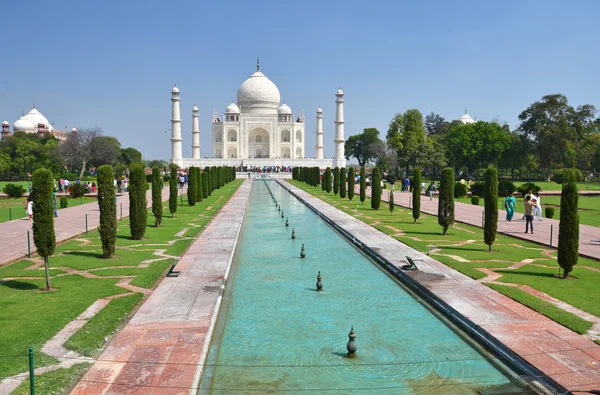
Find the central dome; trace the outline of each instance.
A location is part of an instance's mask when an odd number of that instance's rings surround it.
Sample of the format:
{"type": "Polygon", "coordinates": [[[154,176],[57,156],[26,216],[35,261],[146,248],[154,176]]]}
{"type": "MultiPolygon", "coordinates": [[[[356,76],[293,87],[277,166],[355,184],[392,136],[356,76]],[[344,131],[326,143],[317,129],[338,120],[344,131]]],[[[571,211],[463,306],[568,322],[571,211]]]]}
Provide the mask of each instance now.
{"type": "Polygon", "coordinates": [[[276,85],[261,72],[258,70],[247,79],[242,83],[237,92],[237,101],[242,113],[269,114],[276,115],[279,107],[280,99],[280,93],[276,85]]]}

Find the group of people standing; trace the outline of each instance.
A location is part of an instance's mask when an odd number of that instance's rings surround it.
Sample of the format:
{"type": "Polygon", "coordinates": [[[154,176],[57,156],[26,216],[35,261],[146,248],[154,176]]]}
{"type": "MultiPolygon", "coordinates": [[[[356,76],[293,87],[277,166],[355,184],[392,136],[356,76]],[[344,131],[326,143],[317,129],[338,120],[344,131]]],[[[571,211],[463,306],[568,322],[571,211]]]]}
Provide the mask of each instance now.
{"type": "MultiPolygon", "coordinates": [[[[525,233],[529,233],[530,228],[533,235],[533,221],[537,215],[539,222],[543,220],[542,216],[541,203],[539,192],[534,193],[530,189],[524,198],[524,213],[522,219],[526,221],[526,228],[525,233]]],[[[506,220],[510,222],[513,218],[517,204],[516,198],[515,198],[513,194],[506,197],[504,204],[506,211],[506,220]]]]}

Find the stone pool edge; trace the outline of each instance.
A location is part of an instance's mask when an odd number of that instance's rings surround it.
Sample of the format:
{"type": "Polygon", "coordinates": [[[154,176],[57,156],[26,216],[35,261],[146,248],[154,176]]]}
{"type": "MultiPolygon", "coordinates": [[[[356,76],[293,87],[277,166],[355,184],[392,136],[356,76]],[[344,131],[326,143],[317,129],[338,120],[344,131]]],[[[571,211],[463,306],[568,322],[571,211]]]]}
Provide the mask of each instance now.
{"type": "MultiPolygon", "coordinates": [[[[547,330],[546,325],[556,326],[567,332],[569,336],[582,337],[556,323],[495,291],[415,250],[321,200],[283,180],[274,180],[280,185],[314,212],[351,243],[355,245],[430,305],[478,343],[501,359],[516,373],[533,377],[552,388],[565,393],[569,391],[584,391],[597,386],[596,374],[600,374],[600,370],[595,369],[587,371],[586,381],[573,375],[581,375],[579,371],[571,366],[567,360],[560,370],[555,364],[561,365],[558,360],[549,361],[558,356],[539,348],[534,352],[528,351],[529,357],[514,350],[504,342],[509,340],[481,325],[505,321],[512,325],[522,326],[513,329],[514,333],[532,331],[526,324],[531,324],[528,318],[535,319],[535,324],[544,323],[543,332],[547,330]],[[427,274],[437,274],[452,282],[453,288],[461,284],[466,288],[485,287],[486,296],[493,293],[497,300],[503,299],[504,304],[518,304],[525,310],[515,313],[507,308],[502,303],[498,303],[506,312],[494,314],[496,310],[488,312],[479,325],[452,306],[452,301],[465,302],[469,303],[468,295],[461,295],[458,299],[453,294],[454,290],[441,285],[439,292],[426,286],[427,280],[421,270],[413,272],[403,272],[399,267],[406,263],[402,258],[407,254],[422,264],[427,274]],[[361,237],[368,237],[367,233],[376,232],[377,240],[372,240],[368,243],[361,241],[361,237]],[[391,254],[390,245],[392,249],[403,250],[396,256],[391,254]],[[321,205],[322,209],[331,210],[327,215],[314,205],[321,205]],[[339,214],[337,221],[329,217],[332,214],[339,214]]],[[[600,353],[587,353],[586,357],[600,361],[600,353]]],[[[590,350],[598,346],[588,340],[585,344],[590,350]]],[[[475,308],[479,301],[475,300],[466,310],[475,308]]],[[[578,347],[571,344],[572,351],[580,351],[578,347]]],[[[512,336],[513,332],[503,335],[512,336]]]]}

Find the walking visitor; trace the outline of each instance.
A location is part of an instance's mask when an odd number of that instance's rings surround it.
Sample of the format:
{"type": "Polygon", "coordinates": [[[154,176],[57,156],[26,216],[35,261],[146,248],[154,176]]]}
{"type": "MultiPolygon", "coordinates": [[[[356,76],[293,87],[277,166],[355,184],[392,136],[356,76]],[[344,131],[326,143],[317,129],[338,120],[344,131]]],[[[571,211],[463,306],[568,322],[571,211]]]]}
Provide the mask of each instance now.
{"type": "Polygon", "coordinates": [[[539,194],[539,192],[538,192],[534,194],[534,198],[536,202],[536,206],[534,209],[534,215],[533,213],[534,219],[537,215],[539,221],[542,221],[542,213],[541,200],[539,194]]]}
{"type": "Polygon", "coordinates": [[[513,195],[508,195],[505,200],[504,204],[506,212],[506,220],[510,222],[512,220],[515,210],[516,204],[516,200],[513,193],[513,195]]]}
{"type": "Polygon", "coordinates": [[[525,214],[524,214],[526,222],[526,228],[525,233],[528,233],[530,226],[531,228],[531,234],[533,234],[533,211],[536,205],[535,199],[533,199],[531,195],[527,195],[525,201],[525,214]]]}
{"type": "Polygon", "coordinates": [[[26,212],[29,217],[29,220],[32,220],[33,210],[32,211],[33,203],[33,197],[31,193],[28,196],[25,207],[26,212]]]}

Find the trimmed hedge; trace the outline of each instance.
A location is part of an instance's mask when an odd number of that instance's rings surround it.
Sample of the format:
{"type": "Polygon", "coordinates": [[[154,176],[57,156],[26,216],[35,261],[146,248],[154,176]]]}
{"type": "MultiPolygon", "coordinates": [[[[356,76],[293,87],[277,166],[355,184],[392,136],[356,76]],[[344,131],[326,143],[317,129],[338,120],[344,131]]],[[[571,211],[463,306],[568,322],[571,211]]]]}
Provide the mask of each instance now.
{"type": "Polygon", "coordinates": [[[340,171],[339,167],[336,166],[333,171],[333,189],[334,195],[337,195],[339,191],[339,185],[340,171]]]}
{"type": "Polygon", "coordinates": [[[197,184],[196,186],[197,180],[196,173],[196,168],[192,166],[188,168],[188,191],[187,189],[188,205],[191,206],[195,206],[197,195],[197,184]]]}
{"type": "Polygon", "coordinates": [[[455,184],[454,193],[454,197],[456,198],[460,198],[466,196],[468,191],[468,186],[465,184],[460,182],[456,182],[455,184]]]}
{"type": "Polygon", "coordinates": [[[347,182],[348,184],[347,191],[348,199],[351,200],[353,199],[355,193],[354,190],[355,186],[354,182],[355,178],[355,167],[351,166],[348,171],[348,178],[347,182]]]}
{"type": "Polygon", "coordinates": [[[325,179],[326,189],[325,189],[327,193],[330,193],[332,189],[332,175],[331,168],[329,167],[327,167],[325,173],[325,179]]]}
{"type": "Polygon", "coordinates": [[[498,212],[498,184],[497,169],[490,167],[486,170],[485,177],[485,182],[484,219],[484,241],[489,247],[489,251],[491,251],[493,243],[495,240],[497,232],[498,212]]]}
{"type": "Polygon", "coordinates": [[[195,167],[196,185],[196,202],[202,202],[203,200],[202,180],[201,171],[200,167],[195,167]]]}
{"type": "Polygon", "coordinates": [[[170,171],[169,188],[169,210],[173,218],[175,212],[177,211],[178,184],[178,169],[176,165],[171,165],[170,171]]]}
{"type": "Polygon", "coordinates": [[[360,192],[360,200],[363,205],[366,198],[366,173],[365,166],[361,166],[360,173],[360,186],[359,190],[360,192]]]}
{"type": "Polygon", "coordinates": [[[347,178],[346,168],[342,167],[341,169],[340,167],[340,178],[339,183],[340,181],[340,198],[345,199],[346,197],[346,191],[347,183],[346,176],[347,178]]]}
{"type": "Polygon", "coordinates": [[[412,213],[415,224],[420,215],[420,198],[422,178],[421,172],[420,168],[414,168],[414,176],[412,196],[412,213]]]}
{"type": "Polygon", "coordinates": [[[147,203],[146,192],[147,188],[146,177],[143,165],[139,163],[135,163],[130,166],[129,194],[130,208],[130,231],[132,239],[137,240],[141,240],[144,236],[147,224],[147,203]]]}
{"type": "Polygon", "coordinates": [[[438,201],[438,222],[442,227],[443,231],[443,235],[446,235],[448,229],[454,222],[454,179],[454,172],[452,168],[446,168],[442,170],[440,184],[440,189],[438,201]]]}
{"type": "Polygon", "coordinates": [[[381,188],[381,175],[380,170],[377,166],[372,170],[372,174],[371,191],[372,191],[371,198],[371,209],[378,210],[380,206],[381,200],[382,189],[381,188]]]}
{"type": "Polygon", "coordinates": [[[472,196],[471,199],[471,204],[473,205],[477,205],[478,207],[480,200],[479,196],[472,196]]]}
{"type": "Polygon", "coordinates": [[[559,230],[558,251],[557,257],[559,265],[563,270],[563,277],[567,278],[568,274],[572,271],[574,266],[578,263],[579,229],[578,196],[579,197],[577,186],[574,180],[570,180],[567,184],[563,185],[561,195],[561,204],[559,230]]]}
{"type": "Polygon", "coordinates": [[[162,221],[162,214],[163,210],[162,201],[162,183],[163,183],[159,168],[155,166],[152,170],[152,212],[155,218],[155,226],[159,227],[162,221]]]}
{"type": "Polygon", "coordinates": [[[62,196],[61,198],[60,196],[60,208],[63,209],[68,207],[68,198],[66,196],[62,196]]]}
{"type": "Polygon", "coordinates": [[[56,241],[54,226],[54,209],[52,200],[53,182],[53,175],[48,169],[40,168],[33,173],[32,180],[33,214],[33,222],[32,227],[34,243],[38,254],[44,258],[44,262],[46,277],[46,289],[51,290],[50,280],[48,257],[54,253],[56,241]]]}
{"type": "Polygon", "coordinates": [[[552,219],[554,216],[555,212],[555,208],[553,207],[545,207],[545,217],[549,219],[552,219]]]}
{"type": "Polygon", "coordinates": [[[98,228],[102,244],[103,258],[109,258],[114,255],[115,249],[117,231],[116,208],[116,200],[114,184],[114,173],[111,165],[103,165],[98,168],[98,202],[100,213],[100,223],[98,228]]]}

